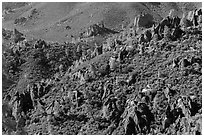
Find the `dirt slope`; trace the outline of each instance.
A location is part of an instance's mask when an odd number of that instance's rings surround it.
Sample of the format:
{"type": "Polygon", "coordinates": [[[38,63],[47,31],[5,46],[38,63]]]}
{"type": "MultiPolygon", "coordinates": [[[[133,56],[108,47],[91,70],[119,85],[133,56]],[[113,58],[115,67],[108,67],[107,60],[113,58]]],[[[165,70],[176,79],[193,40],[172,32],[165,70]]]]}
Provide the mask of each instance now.
{"type": "Polygon", "coordinates": [[[101,2],[93,3],[89,2],[85,3],[77,3],[71,2],[65,3],[61,2],[57,3],[49,3],[43,2],[41,3],[36,3],[24,4],[24,6],[14,3],[16,5],[7,4],[3,4],[5,8],[9,6],[17,9],[10,13],[5,15],[3,22],[3,27],[11,29],[15,27],[18,28],[31,37],[44,38],[42,39],[57,41],[64,41],[69,40],[71,35],[77,35],[81,31],[93,24],[99,22],[103,20],[106,26],[112,28],[121,28],[122,23],[126,25],[133,21],[135,16],[142,12],[151,14],[155,21],[159,21],[163,17],[167,15],[170,9],[174,8],[180,17],[182,13],[181,7],[186,6],[188,11],[196,8],[202,4],[196,3],[149,3],[138,2],[136,3],[127,3],[121,2],[115,3],[99,3],[101,2]],[[23,17],[27,18],[31,16],[23,25],[14,25],[14,20],[23,17]],[[69,26],[72,28],[67,30],[65,26],[69,26]]]}

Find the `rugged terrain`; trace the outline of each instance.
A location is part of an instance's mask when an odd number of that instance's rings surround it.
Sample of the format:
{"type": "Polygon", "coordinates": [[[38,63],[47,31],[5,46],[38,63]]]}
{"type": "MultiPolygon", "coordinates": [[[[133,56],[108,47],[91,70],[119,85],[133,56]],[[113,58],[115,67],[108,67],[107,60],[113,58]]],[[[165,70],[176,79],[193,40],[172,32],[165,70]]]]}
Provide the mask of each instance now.
{"type": "MultiPolygon", "coordinates": [[[[95,55],[84,61],[80,62],[82,56],[79,51],[80,46],[83,52],[94,49],[95,43],[99,45],[105,45],[110,38],[112,40],[117,39],[125,33],[130,33],[131,27],[134,17],[142,11],[150,14],[156,24],[168,15],[170,9],[174,8],[180,18],[182,15],[181,7],[185,6],[188,11],[199,8],[200,3],[19,3],[15,4],[3,3],[3,8],[10,12],[4,15],[2,37],[3,41],[2,46],[3,51],[2,55],[3,99],[4,104],[2,108],[4,116],[2,120],[3,124],[3,134],[63,134],[94,135],[111,134],[115,135],[132,134],[168,134],[173,135],[194,134],[202,134],[202,32],[202,28],[197,28],[189,27],[180,38],[173,40],[169,40],[161,39],[155,42],[146,44],[146,47],[142,53],[137,49],[141,43],[133,43],[137,50],[127,52],[122,61],[117,61],[116,66],[113,70],[107,70],[110,59],[115,55],[115,51],[111,50],[99,55],[95,55]],[[97,26],[99,30],[95,37],[82,37],[83,40],[79,42],[71,42],[71,35],[77,37],[91,25],[97,26]],[[169,118],[167,113],[173,113],[176,107],[182,109],[182,113],[172,122],[168,123],[169,118]],[[12,28],[17,28],[27,40],[24,44],[17,41],[20,39],[19,32],[14,32],[12,28]],[[96,24],[103,21],[106,28],[100,28],[96,24]],[[145,111],[141,117],[138,113],[140,109],[145,111]],[[147,91],[152,91],[143,96],[143,92],[147,91]],[[78,98],[73,98],[76,90],[78,98]],[[16,100],[19,96],[20,108],[16,100]],[[87,74],[82,77],[78,72],[87,74]],[[32,90],[38,94],[32,96],[32,90]],[[13,107],[11,115],[9,107],[13,107]],[[142,108],[145,103],[148,108],[142,108]],[[124,26],[123,31],[121,26],[123,23],[124,26]],[[22,18],[22,20],[15,20],[22,18]],[[20,115],[18,111],[22,112],[20,115]],[[138,127],[134,129],[131,127],[138,127]]],[[[125,35],[124,42],[130,37],[135,40],[138,41],[138,34],[135,36],[125,35]]],[[[122,42],[114,42],[120,46],[127,45],[122,42]]]]}

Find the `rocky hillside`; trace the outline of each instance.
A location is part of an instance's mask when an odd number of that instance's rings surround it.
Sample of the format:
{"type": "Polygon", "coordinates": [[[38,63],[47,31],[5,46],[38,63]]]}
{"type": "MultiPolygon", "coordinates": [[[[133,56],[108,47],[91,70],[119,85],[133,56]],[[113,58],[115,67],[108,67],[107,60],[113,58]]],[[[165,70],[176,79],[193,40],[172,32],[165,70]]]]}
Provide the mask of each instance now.
{"type": "Polygon", "coordinates": [[[198,9],[199,3],[77,3],[19,3],[12,6],[4,2],[3,7],[5,14],[2,33],[2,85],[2,134],[23,135],[162,135],[202,135],[202,24],[201,20],[202,14],[202,9],[198,9]],[[135,13],[143,10],[149,12],[148,16],[152,16],[153,23],[148,27],[133,24],[135,13]],[[195,10],[193,18],[180,18],[182,5],[187,10],[195,10]],[[65,32],[60,29],[65,27],[66,31],[70,31],[70,39],[62,42],[65,32]],[[175,16],[167,16],[170,11],[161,9],[175,8],[175,16]],[[89,24],[88,15],[95,19],[89,24]],[[16,29],[12,29],[14,21],[16,29]],[[98,14],[104,15],[98,19],[98,14]],[[155,8],[159,9],[151,13],[155,8]],[[54,9],[55,13],[51,14],[54,9]]]}

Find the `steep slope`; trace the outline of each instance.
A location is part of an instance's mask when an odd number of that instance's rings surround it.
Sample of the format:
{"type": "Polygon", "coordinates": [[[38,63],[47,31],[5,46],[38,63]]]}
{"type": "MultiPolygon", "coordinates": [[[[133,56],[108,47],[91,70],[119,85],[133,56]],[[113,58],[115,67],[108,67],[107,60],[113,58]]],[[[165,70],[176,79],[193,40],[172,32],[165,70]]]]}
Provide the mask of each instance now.
{"type": "Polygon", "coordinates": [[[57,41],[63,41],[70,40],[70,35],[78,35],[80,31],[82,31],[89,26],[95,23],[99,22],[103,20],[105,24],[108,28],[120,29],[122,24],[127,25],[132,21],[133,21],[135,16],[142,13],[149,13],[153,17],[156,22],[160,20],[169,13],[169,9],[175,9],[178,16],[182,16],[182,7],[186,7],[188,11],[196,8],[202,4],[196,3],[150,3],[145,3],[141,2],[133,3],[116,2],[112,3],[103,3],[99,2],[93,3],[89,2],[85,3],[77,3],[71,2],[65,3],[61,2],[55,3],[43,2],[41,3],[34,3],[28,4],[15,10],[11,13],[4,16],[3,27],[13,29],[14,27],[18,28],[31,37],[44,38],[42,39],[57,41]],[[26,22],[20,25],[14,25],[14,20],[23,17],[27,18],[26,22]],[[71,29],[65,29],[68,25],[71,29]]]}

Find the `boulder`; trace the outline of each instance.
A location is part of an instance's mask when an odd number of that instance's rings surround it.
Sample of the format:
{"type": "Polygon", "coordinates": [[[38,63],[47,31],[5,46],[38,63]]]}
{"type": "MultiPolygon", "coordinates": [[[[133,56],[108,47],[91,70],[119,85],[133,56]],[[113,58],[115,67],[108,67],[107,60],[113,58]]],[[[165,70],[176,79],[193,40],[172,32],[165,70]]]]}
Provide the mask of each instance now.
{"type": "Polygon", "coordinates": [[[25,38],[24,39],[23,34],[16,29],[14,29],[14,42],[17,43],[24,40],[25,38]]]}
{"type": "Polygon", "coordinates": [[[152,26],[154,22],[153,19],[152,15],[148,14],[142,14],[144,15],[140,15],[138,19],[138,20],[137,24],[138,22],[137,26],[139,27],[143,27],[148,28],[152,26]]]}

